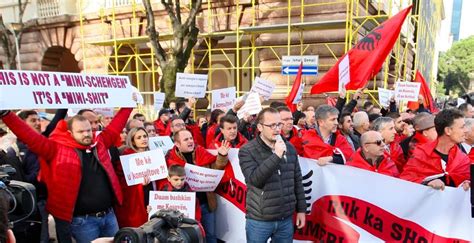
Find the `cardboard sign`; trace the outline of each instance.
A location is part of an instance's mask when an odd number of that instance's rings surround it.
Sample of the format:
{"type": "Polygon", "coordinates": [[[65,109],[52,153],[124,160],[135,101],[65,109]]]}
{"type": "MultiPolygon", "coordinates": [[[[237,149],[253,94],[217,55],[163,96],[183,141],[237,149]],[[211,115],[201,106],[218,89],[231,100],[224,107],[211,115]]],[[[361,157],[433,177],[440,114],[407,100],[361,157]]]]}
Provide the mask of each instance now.
{"type": "Polygon", "coordinates": [[[168,136],[159,136],[155,137],[150,137],[149,140],[149,149],[152,150],[161,149],[165,155],[167,152],[167,151],[173,148],[174,144],[170,137],[168,136]]]}
{"type": "Polygon", "coordinates": [[[262,106],[261,106],[259,94],[255,92],[251,92],[248,96],[245,101],[245,103],[237,113],[238,118],[241,119],[245,116],[246,113],[250,115],[258,114],[262,109],[262,106]]]}
{"type": "Polygon", "coordinates": [[[162,209],[168,209],[177,210],[184,214],[184,217],[188,218],[195,219],[196,205],[196,192],[184,192],[162,191],[150,191],[149,196],[149,206],[151,206],[151,210],[149,213],[149,218],[158,211],[162,209]]]}
{"type": "Polygon", "coordinates": [[[219,109],[225,111],[232,108],[235,102],[236,98],[236,89],[235,87],[231,87],[229,88],[220,89],[214,90],[212,92],[212,103],[211,110],[219,109]]]}
{"type": "Polygon", "coordinates": [[[123,107],[136,107],[136,103],[132,98],[133,88],[128,77],[124,76],[97,75],[91,74],[31,71],[0,70],[0,109],[35,109],[86,108],[90,109],[94,108],[123,107]]]}
{"type": "Polygon", "coordinates": [[[388,107],[390,104],[390,100],[393,95],[394,97],[394,92],[395,91],[382,88],[379,87],[378,89],[379,99],[379,103],[384,107],[388,107]]]}
{"type": "Polygon", "coordinates": [[[143,183],[145,177],[149,177],[151,182],[153,181],[165,178],[168,176],[168,172],[166,163],[163,151],[159,150],[153,150],[145,152],[121,156],[120,155],[120,159],[125,177],[128,186],[136,185],[143,183]]]}
{"type": "Polygon", "coordinates": [[[256,77],[254,84],[251,89],[250,92],[255,92],[259,94],[264,97],[264,100],[268,100],[272,94],[276,86],[274,83],[260,78],[258,77],[256,77]]]}
{"type": "Polygon", "coordinates": [[[345,90],[345,86],[350,82],[350,66],[349,55],[346,55],[338,65],[339,75],[339,83],[338,88],[339,86],[339,92],[341,92],[343,90],[345,90]]]}
{"type": "Polygon", "coordinates": [[[305,85],[306,84],[302,82],[300,85],[300,86],[294,100],[293,100],[292,104],[298,104],[302,99],[305,85]]]}
{"type": "Polygon", "coordinates": [[[176,79],[175,94],[176,97],[183,97],[188,98],[192,97],[197,98],[204,98],[206,92],[208,79],[208,75],[198,74],[177,73],[176,79]]]}
{"type": "Polygon", "coordinates": [[[415,82],[398,82],[396,83],[395,94],[395,99],[398,101],[418,101],[419,91],[420,93],[420,87],[421,83],[415,82]]]}
{"type": "Polygon", "coordinates": [[[186,173],[186,181],[190,187],[192,191],[201,192],[210,192],[214,191],[219,184],[224,174],[224,170],[218,170],[210,169],[186,163],[185,167],[186,173]]]}
{"type": "Polygon", "coordinates": [[[154,95],[154,107],[155,111],[160,111],[158,110],[162,109],[165,99],[165,93],[159,92],[155,92],[154,95]]]}

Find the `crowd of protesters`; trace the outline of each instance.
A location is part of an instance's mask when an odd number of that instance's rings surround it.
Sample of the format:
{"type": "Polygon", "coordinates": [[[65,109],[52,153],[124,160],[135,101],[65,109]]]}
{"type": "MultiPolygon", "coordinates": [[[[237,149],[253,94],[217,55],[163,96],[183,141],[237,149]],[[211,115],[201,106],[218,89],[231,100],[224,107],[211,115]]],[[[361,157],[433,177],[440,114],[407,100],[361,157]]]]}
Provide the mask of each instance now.
{"type": "MultiPolygon", "coordinates": [[[[227,156],[230,148],[240,148],[239,158],[247,186],[247,241],[252,242],[265,242],[269,238],[291,243],[294,225],[303,228],[306,206],[297,156],[312,158],[321,166],[331,163],[351,166],[418,183],[441,190],[448,186],[470,188],[469,166],[474,158],[474,108],[469,101],[457,107],[431,112],[424,108],[421,96],[418,109],[400,112],[393,97],[388,107],[380,107],[369,101],[362,101],[363,91],[358,89],[351,97],[341,92],[335,105],[305,106],[301,101],[293,113],[283,102],[273,102],[257,115],[245,114],[240,120],[236,114],[246,102],[239,98],[231,110],[225,111],[215,109],[193,119],[195,99],[177,100],[159,111],[156,120],[147,120],[143,114],[135,113],[131,118],[132,108],[122,108],[113,116],[86,109],[79,111],[75,116],[67,117],[67,110],[58,110],[53,118],[33,110],[24,110],[19,112],[1,111],[0,117],[11,132],[0,130],[1,140],[0,163],[13,165],[17,172],[12,179],[31,183],[37,188],[38,210],[34,217],[41,223],[37,233],[28,230],[28,226],[12,228],[19,242],[49,242],[52,237],[48,233],[48,215],[53,215],[58,242],[88,242],[101,237],[113,237],[120,227],[138,227],[148,221],[148,195],[151,190],[176,191],[192,191],[185,181],[184,164],[189,164],[226,171],[221,183],[229,182],[233,176],[227,156]],[[119,156],[149,151],[149,137],[169,136],[175,145],[165,156],[169,171],[167,179],[152,182],[147,177],[142,185],[127,186],[119,156]],[[292,222],[292,213],[297,213],[296,222],[292,222]],[[272,230],[273,225],[267,222],[275,222],[278,229],[272,230]],[[208,149],[217,150],[217,155],[211,154],[208,149]]],[[[206,242],[217,242],[215,209],[219,207],[215,192],[196,192],[196,218],[201,224],[206,236],[206,242]]]]}

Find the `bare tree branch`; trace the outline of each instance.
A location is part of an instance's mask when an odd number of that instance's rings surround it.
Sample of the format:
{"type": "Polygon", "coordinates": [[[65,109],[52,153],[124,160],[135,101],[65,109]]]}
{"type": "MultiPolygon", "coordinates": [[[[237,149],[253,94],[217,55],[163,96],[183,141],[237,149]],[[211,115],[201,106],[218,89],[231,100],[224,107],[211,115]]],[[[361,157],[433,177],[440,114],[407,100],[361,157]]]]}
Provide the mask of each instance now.
{"type": "Polygon", "coordinates": [[[191,3],[191,9],[188,17],[183,27],[187,29],[188,28],[190,27],[192,23],[195,23],[195,18],[197,14],[201,7],[202,1],[203,0],[192,0],[191,3]]]}
{"type": "Polygon", "coordinates": [[[175,9],[177,20],[177,21],[179,24],[180,26],[182,23],[180,4],[180,0],[175,0],[175,9]]]}
{"type": "Polygon", "coordinates": [[[161,0],[161,2],[164,6],[167,13],[170,18],[173,28],[176,28],[178,24],[178,21],[174,12],[171,6],[172,5],[172,1],[170,0],[167,2],[165,0],[161,0]]]}
{"type": "Polygon", "coordinates": [[[150,40],[153,47],[155,51],[155,55],[159,62],[161,66],[165,65],[167,59],[165,50],[162,47],[159,41],[159,33],[156,31],[153,10],[151,5],[150,0],[144,0],[143,3],[145,5],[147,21],[147,32],[150,37],[150,40]]]}

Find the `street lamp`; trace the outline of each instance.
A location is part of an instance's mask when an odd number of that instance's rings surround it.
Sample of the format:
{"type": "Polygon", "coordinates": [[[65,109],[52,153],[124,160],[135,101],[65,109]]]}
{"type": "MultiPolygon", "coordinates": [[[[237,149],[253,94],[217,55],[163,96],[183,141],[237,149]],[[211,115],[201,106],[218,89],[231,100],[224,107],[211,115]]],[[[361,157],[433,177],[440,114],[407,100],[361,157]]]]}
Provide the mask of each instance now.
{"type": "Polygon", "coordinates": [[[18,34],[21,30],[24,24],[11,22],[9,26],[10,26],[9,30],[11,31],[14,36],[16,49],[17,56],[16,54],[17,62],[17,69],[20,70],[21,70],[20,52],[19,45],[18,34]]]}

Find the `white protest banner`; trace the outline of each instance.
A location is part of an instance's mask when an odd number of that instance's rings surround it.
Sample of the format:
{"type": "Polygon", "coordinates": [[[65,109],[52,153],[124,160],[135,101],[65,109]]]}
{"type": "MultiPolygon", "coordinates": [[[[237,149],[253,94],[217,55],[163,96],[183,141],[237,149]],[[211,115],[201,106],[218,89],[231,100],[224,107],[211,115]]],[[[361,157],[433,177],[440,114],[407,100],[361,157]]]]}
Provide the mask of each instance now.
{"type": "Polygon", "coordinates": [[[273,82],[265,80],[257,76],[251,89],[250,92],[256,92],[265,98],[264,99],[264,100],[268,100],[272,94],[276,86],[273,82]]]}
{"type": "Polygon", "coordinates": [[[116,107],[135,107],[136,103],[132,98],[132,86],[127,76],[117,76],[71,73],[32,71],[0,70],[0,109],[36,109],[81,108],[116,107]]]}
{"type": "Polygon", "coordinates": [[[339,92],[341,92],[341,90],[345,90],[345,86],[350,82],[350,64],[349,55],[346,54],[345,56],[339,64],[338,66],[339,76],[339,83],[338,88],[339,86],[339,92]]]}
{"type": "Polygon", "coordinates": [[[158,136],[154,137],[150,137],[149,140],[149,149],[152,150],[161,149],[165,155],[167,152],[167,151],[173,148],[174,144],[170,137],[168,136],[158,136]]]}
{"type": "MultiPolygon", "coordinates": [[[[294,242],[445,242],[472,242],[472,225],[470,201],[470,192],[465,191],[461,188],[446,187],[445,191],[435,190],[429,187],[376,173],[342,165],[329,165],[321,167],[312,159],[298,157],[302,173],[307,206],[306,224],[304,228],[295,232],[294,242]]],[[[219,239],[229,242],[245,241],[245,202],[246,188],[243,176],[236,174],[232,187],[227,183],[219,186],[217,190],[219,207],[216,212],[216,233],[219,239]]],[[[237,157],[228,156],[234,172],[241,171],[237,157]]]]}
{"type": "Polygon", "coordinates": [[[207,88],[208,76],[209,75],[199,74],[177,73],[176,79],[175,94],[176,97],[183,97],[188,98],[192,97],[197,98],[201,98],[205,97],[205,93],[207,88]]]}
{"type": "Polygon", "coordinates": [[[201,192],[213,192],[218,185],[224,174],[224,170],[218,170],[210,169],[186,163],[185,167],[186,173],[186,181],[190,187],[192,191],[201,192]]]}
{"type": "Polygon", "coordinates": [[[251,92],[248,96],[245,102],[245,104],[241,107],[237,113],[238,118],[241,119],[245,116],[246,113],[250,115],[258,114],[262,109],[259,94],[255,92],[251,92]]]}
{"type": "Polygon", "coordinates": [[[421,83],[415,82],[398,82],[396,83],[395,94],[395,99],[398,101],[418,101],[419,91],[420,93],[420,87],[421,83]]]}
{"type": "Polygon", "coordinates": [[[300,85],[300,86],[296,95],[292,103],[293,104],[298,104],[301,100],[302,99],[305,85],[306,84],[302,82],[300,85]]]}
{"type": "Polygon", "coordinates": [[[151,210],[149,213],[149,218],[158,211],[162,209],[166,209],[177,210],[184,214],[184,217],[188,218],[195,219],[196,205],[196,192],[186,192],[164,191],[149,191],[149,206],[151,206],[151,210]]]}
{"type": "Polygon", "coordinates": [[[144,178],[148,176],[152,182],[153,181],[165,178],[168,176],[168,172],[166,163],[164,155],[162,150],[153,150],[144,152],[121,156],[120,155],[120,159],[123,170],[128,187],[129,186],[140,184],[144,182],[144,178]]]}
{"type": "Polygon", "coordinates": [[[163,106],[165,99],[165,93],[159,92],[155,92],[153,98],[154,96],[154,109],[157,111],[159,111],[163,106]]]}
{"type": "Polygon", "coordinates": [[[97,108],[93,109],[96,113],[101,115],[105,117],[114,117],[114,108],[110,108],[110,107],[108,108],[97,108]]]}
{"type": "Polygon", "coordinates": [[[234,87],[230,87],[228,88],[213,90],[212,93],[212,103],[211,110],[219,109],[225,111],[232,108],[235,102],[236,98],[236,88],[234,87]]]}
{"type": "Polygon", "coordinates": [[[394,97],[394,92],[395,91],[382,88],[379,87],[378,90],[379,99],[379,103],[384,107],[388,107],[390,104],[390,100],[393,95],[394,97]]]}

